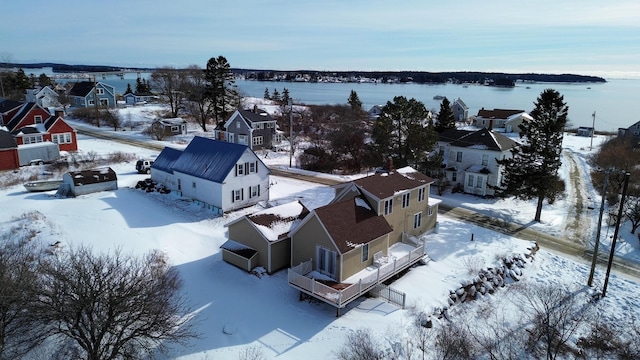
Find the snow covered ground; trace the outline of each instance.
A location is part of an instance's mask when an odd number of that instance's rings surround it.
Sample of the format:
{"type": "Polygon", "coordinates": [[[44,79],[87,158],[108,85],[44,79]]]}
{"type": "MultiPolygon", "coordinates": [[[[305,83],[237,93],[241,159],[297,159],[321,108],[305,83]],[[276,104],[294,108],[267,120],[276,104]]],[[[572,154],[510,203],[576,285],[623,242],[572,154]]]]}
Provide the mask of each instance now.
{"type": "MultiPolygon", "coordinates": [[[[0,228],[6,229],[22,214],[38,210],[48,223],[38,237],[49,243],[61,240],[63,248],[86,244],[100,251],[109,251],[117,247],[139,255],[155,248],[165,252],[184,279],[184,290],[197,313],[198,331],[203,335],[185,347],[172,347],[168,358],[191,359],[237,359],[250,348],[269,359],[333,358],[349,334],[360,329],[369,329],[377,341],[387,348],[397,347],[412,331],[413,313],[418,312],[430,313],[447,307],[449,293],[477,276],[469,272],[470,263],[480,263],[487,267],[498,266],[498,256],[527,253],[533,244],[439,215],[439,231],[426,237],[428,254],[433,261],[412,269],[391,286],[407,294],[407,306],[404,310],[375,298],[361,298],[354,302],[337,318],[334,308],[322,303],[299,301],[298,293],[287,284],[286,271],[258,278],[222,261],[219,247],[227,240],[225,224],[245,214],[258,210],[257,206],[220,217],[172,194],[147,193],[133,188],[137,182],[148,176],[136,174],[133,162],[112,165],[118,176],[119,190],[104,192],[66,199],[53,197],[51,193],[26,193],[20,184],[0,190],[0,228]]],[[[541,249],[523,270],[520,283],[552,284],[575,291],[586,298],[603,286],[605,268],[598,266],[593,289],[586,286],[590,266],[583,260],[567,258],[541,249]]],[[[640,285],[637,280],[613,272],[609,284],[607,296],[593,306],[603,319],[623,326],[640,315],[640,285]]],[[[326,186],[273,176],[270,197],[277,203],[297,199],[310,209],[329,203],[334,193],[326,186]]],[[[511,200],[487,200],[459,194],[442,197],[445,202],[501,216],[526,224],[533,218],[534,203],[511,200]]],[[[482,296],[479,301],[454,306],[448,311],[452,322],[488,305],[516,312],[519,305],[509,298],[508,286],[491,295],[482,296]]],[[[563,198],[551,206],[544,206],[541,224],[531,225],[542,231],[561,235],[567,212],[567,202],[563,198]]],[[[145,156],[154,152],[135,147],[79,136],[79,149],[105,154],[120,151],[145,156]]],[[[616,254],[639,260],[638,239],[623,225],[616,254]]],[[[589,138],[566,136],[564,145],[582,160],[589,154],[589,138]]],[[[269,165],[288,165],[288,154],[275,153],[263,160],[269,165]]],[[[608,251],[612,229],[603,231],[604,251],[608,251]]],[[[599,199],[590,188],[592,202],[599,205],[599,199]]],[[[597,145],[604,139],[597,137],[597,145]]]]}

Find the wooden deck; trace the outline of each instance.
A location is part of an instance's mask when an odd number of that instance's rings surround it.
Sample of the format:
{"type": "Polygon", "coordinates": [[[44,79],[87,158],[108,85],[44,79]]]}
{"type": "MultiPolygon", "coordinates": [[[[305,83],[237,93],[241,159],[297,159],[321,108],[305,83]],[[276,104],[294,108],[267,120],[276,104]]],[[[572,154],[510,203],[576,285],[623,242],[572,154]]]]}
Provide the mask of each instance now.
{"type": "Polygon", "coordinates": [[[377,285],[388,279],[411,266],[420,260],[425,255],[424,248],[421,246],[415,248],[409,253],[397,258],[389,259],[386,263],[380,264],[372,271],[368,269],[361,271],[362,275],[357,282],[349,283],[337,283],[333,286],[329,286],[321,281],[312,278],[313,264],[311,260],[302,263],[288,270],[288,281],[291,286],[313,297],[339,309],[343,308],[348,304],[371,290],[377,285]]]}

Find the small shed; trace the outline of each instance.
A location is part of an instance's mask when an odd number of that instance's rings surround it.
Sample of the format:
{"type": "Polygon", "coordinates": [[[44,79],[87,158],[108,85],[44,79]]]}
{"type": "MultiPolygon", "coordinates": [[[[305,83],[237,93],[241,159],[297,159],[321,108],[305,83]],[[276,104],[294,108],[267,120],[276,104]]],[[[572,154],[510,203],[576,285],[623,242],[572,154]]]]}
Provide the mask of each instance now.
{"type": "Polygon", "coordinates": [[[18,147],[14,138],[10,133],[4,130],[0,130],[0,170],[15,169],[19,167],[19,162],[18,147]]]}
{"type": "Polygon", "coordinates": [[[114,190],[118,190],[116,173],[109,167],[103,167],[94,169],[68,172],[63,175],[63,183],[61,186],[63,192],[72,196],[78,196],[96,192],[114,190]]]}
{"type": "Polygon", "coordinates": [[[183,135],[187,135],[187,123],[185,119],[179,118],[170,118],[166,119],[160,119],[153,122],[151,126],[156,134],[161,134],[165,136],[183,135]]]}
{"type": "Polygon", "coordinates": [[[229,240],[221,246],[223,260],[247,271],[259,266],[264,268],[270,274],[290,266],[291,256],[291,241],[288,233],[299,224],[305,216],[309,214],[309,210],[298,201],[288,203],[268,208],[235,220],[226,225],[228,228],[229,240]]]}

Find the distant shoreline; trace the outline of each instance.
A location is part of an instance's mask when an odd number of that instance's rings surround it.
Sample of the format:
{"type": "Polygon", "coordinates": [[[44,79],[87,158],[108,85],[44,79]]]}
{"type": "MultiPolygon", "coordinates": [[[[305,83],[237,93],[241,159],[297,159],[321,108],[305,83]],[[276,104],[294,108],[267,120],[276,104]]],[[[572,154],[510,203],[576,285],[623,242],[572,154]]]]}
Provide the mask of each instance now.
{"type": "MultiPolygon", "coordinates": [[[[569,74],[510,73],[496,72],[455,71],[441,72],[413,71],[332,71],[298,70],[292,71],[232,68],[232,72],[237,75],[243,76],[248,80],[292,82],[296,81],[315,82],[331,77],[339,78],[346,82],[360,82],[364,79],[374,79],[379,82],[390,83],[405,83],[434,84],[454,83],[465,84],[487,84],[497,86],[512,87],[517,82],[581,83],[603,83],[607,82],[604,78],[596,76],[569,74]]],[[[0,63],[0,68],[17,68],[29,69],[50,67],[55,73],[92,72],[116,72],[126,70],[152,72],[158,68],[127,68],[102,65],[71,65],[55,63],[0,63]]]]}

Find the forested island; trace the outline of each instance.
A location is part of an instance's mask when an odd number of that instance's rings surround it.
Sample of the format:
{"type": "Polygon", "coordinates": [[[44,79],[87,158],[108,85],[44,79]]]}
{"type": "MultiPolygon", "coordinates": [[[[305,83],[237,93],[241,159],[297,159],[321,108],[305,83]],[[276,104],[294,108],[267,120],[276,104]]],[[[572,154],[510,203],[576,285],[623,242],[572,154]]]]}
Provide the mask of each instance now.
{"type": "MultiPolygon", "coordinates": [[[[372,82],[395,83],[442,84],[444,83],[475,84],[509,87],[514,86],[516,82],[543,82],[566,83],[602,83],[606,82],[605,78],[594,76],[571,74],[512,73],[463,71],[443,72],[409,71],[330,71],[300,70],[290,71],[232,68],[232,73],[250,80],[267,81],[344,82],[372,82]]],[[[102,65],[71,65],[55,63],[31,63],[27,64],[9,63],[0,63],[0,68],[21,68],[26,69],[51,68],[54,73],[94,72],[116,72],[125,70],[121,67],[102,65]]],[[[127,68],[126,70],[133,70],[147,72],[152,72],[157,68],[127,68]]]]}

